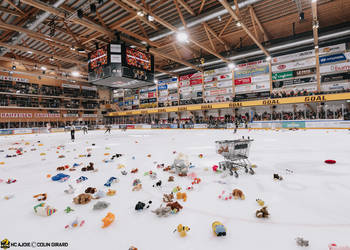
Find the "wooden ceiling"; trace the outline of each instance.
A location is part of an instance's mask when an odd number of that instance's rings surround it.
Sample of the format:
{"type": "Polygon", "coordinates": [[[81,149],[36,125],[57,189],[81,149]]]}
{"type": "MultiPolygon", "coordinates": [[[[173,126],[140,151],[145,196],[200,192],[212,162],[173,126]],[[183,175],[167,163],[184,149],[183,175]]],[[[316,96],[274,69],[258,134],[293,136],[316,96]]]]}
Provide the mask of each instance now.
{"type": "MultiPolygon", "coordinates": [[[[246,5],[247,0],[142,0],[65,0],[57,9],[52,5],[59,0],[3,0],[0,5],[0,46],[7,49],[0,59],[13,58],[31,70],[33,64],[51,66],[56,71],[71,71],[75,69],[86,75],[87,68],[86,64],[87,55],[71,48],[84,48],[87,52],[95,50],[96,44],[103,45],[108,43],[115,38],[115,31],[120,31],[122,40],[141,49],[146,49],[145,43],[150,45],[150,51],[155,57],[156,71],[161,72],[166,72],[171,69],[185,65],[197,70],[200,69],[200,58],[205,58],[210,55],[227,62],[224,52],[233,52],[238,48],[255,44],[262,49],[273,39],[282,38],[312,30],[312,21],[311,0],[266,0],[256,1],[251,5],[246,5]],[[182,44],[177,41],[174,33],[157,40],[151,38],[170,31],[176,32],[179,26],[185,26],[189,36],[189,42],[182,44]],[[228,6],[236,6],[236,9],[191,27],[187,27],[188,24],[207,15],[224,9],[228,6]],[[35,28],[31,30],[31,25],[35,20],[46,12],[50,13],[46,19],[35,28]],[[95,13],[90,12],[90,3],[96,3],[97,9],[95,13]],[[83,19],[77,16],[77,9],[83,10],[84,15],[83,19]],[[300,11],[304,12],[305,20],[300,23],[299,16],[300,11]],[[16,42],[17,37],[21,34],[27,34],[23,38],[16,42]],[[50,28],[53,24],[55,32],[50,35],[50,28]],[[243,25],[237,27],[237,21],[243,25]]],[[[317,17],[321,28],[350,21],[350,0],[317,0],[317,17]]]]}

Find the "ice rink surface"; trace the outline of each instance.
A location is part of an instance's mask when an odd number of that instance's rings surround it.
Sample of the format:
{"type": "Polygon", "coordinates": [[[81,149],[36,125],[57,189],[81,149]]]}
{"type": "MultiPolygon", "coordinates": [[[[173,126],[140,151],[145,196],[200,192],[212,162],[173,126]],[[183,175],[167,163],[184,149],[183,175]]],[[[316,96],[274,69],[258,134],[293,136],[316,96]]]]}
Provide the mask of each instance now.
{"type": "Polygon", "coordinates": [[[350,132],[346,130],[266,131],[239,131],[235,136],[232,130],[129,130],[125,132],[113,130],[111,136],[101,131],[89,131],[88,135],[76,132],[76,142],[71,142],[69,133],[5,136],[0,136],[0,163],[0,179],[16,178],[17,182],[12,184],[0,183],[0,241],[7,237],[9,241],[68,242],[70,247],[60,249],[86,250],[90,249],[123,250],[133,245],[140,250],[186,250],[257,249],[279,250],[302,249],[296,245],[295,238],[300,236],[310,241],[309,249],[317,250],[328,249],[328,244],[334,242],[341,246],[350,245],[350,132]],[[175,186],[188,187],[192,181],[186,177],[175,177],[175,182],[167,182],[169,173],[156,168],[157,163],[171,164],[175,157],[173,151],[186,153],[195,167],[190,170],[203,180],[193,191],[187,191],[188,201],[178,201],[185,207],[179,213],[165,218],[160,218],[150,211],[160,206],[164,192],[169,194],[175,186]],[[223,158],[215,152],[215,140],[234,139],[248,135],[254,139],[249,158],[257,167],[254,176],[243,174],[238,178],[214,173],[211,168],[223,158]],[[108,190],[103,185],[112,176],[119,177],[120,183],[112,184],[111,188],[117,190],[117,195],[101,199],[112,203],[106,210],[93,211],[92,207],[98,201],[94,200],[85,205],[74,205],[73,198],[90,186],[102,190],[108,190]],[[92,161],[99,172],[81,172],[79,168],[76,172],[63,171],[72,176],[66,183],[53,182],[46,174],[56,175],[56,167],[68,164],[81,163],[85,166],[92,161]],[[33,196],[40,193],[48,193],[48,198],[45,202],[59,210],[50,217],[37,217],[32,208],[39,203],[33,196]],[[231,193],[234,188],[240,188],[245,194],[247,199],[224,201],[217,198],[223,189],[231,193]],[[264,200],[270,213],[270,219],[259,219],[255,217],[255,211],[260,208],[256,201],[257,197],[264,200]],[[216,219],[227,227],[227,237],[215,237],[210,226],[216,219]],[[116,220],[107,228],[102,229],[102,219],[108,212],[116,214],[116,220]],[[156,181],[143,174],[150,170],[155,171],[163,183],[161,188],[152,187],[156,181]],[[183,238],[173,232],[180,223],[190,227],[187,237],[183,238]],[[149,209],[139,212],[134,210],[137,201],[154,201],[149,209]],[[81,228],[65,229],[77,216],[86,221],[81,228]],[[6,154],[16,154],[10,147],[21,147],[28,152],[14,158],[5,158],[6,154]],[[136,178],[142,179],[143,189],[138,192],[132,192],[132,181],[136,178]],[[104,153],[120,153],[124,155],[108,164],[102,160],[111,158],[104,153]],[[78,190],[73,195],[64,194],[70,183],[78,190]],[[74,181],[81,175],[89,177],[87,181],[78,184],[74,181]],[[117,167],[124,163],[127,175],[123,176],[117,167]],[[275,172],[285,177],[282,181],[272,180],[275,172]],[[87,148],[92,148],[92,157],[77,157],[87,153],[87,148]],[[334,165],[324,164],[325,159],[333,159],[338,162],[334,165]],[[63,211],[68,205],[76,211],[67,214],[63,211]],[[139,168],[138,174],[130,174],[131,168],[139,168]],[[5,201],[4,196],[12,194],[13,198],[5,201]],[[64,149],[57,150],[58,145],[65,145],[64,149]],[[294,173],[286,173],[287,168],[294,173]],[[65,158],[57,157],[65,154],[65,158]]]}

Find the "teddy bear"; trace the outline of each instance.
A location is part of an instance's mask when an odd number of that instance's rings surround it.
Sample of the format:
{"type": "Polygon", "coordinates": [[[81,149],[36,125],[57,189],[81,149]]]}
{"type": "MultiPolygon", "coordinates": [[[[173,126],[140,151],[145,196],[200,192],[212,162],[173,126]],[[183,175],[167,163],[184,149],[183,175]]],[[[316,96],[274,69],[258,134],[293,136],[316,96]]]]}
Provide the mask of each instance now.
{"type": "Polygon", "coordinates": [[[174,180],[174,176],[169,176],[168,181],[169,182],[173,182],[174,180]]]}
{"type": "Polygon", "coordinates": [[[142,184],[140,183],[136,185],[132,188],[132,191],[138,191],[142,189],[142,184]]]}
{"type": "Polygon", "coordinates": [[[94,163],[90,162],[88,166],[86,167],[84,167],[80,170],[83,171],[94,171],[94,163]]]}
{"type": "Polygon", "coordinates": [[[234,189],[232,193],[232,194],[235,199],[239,199],[238,198],[242,200],[245,200],[245,196],[243,192],[242,191],[238,189],[234,189]]]}
{"type": "Polygon", "coordinates": [[[275,180],[283,180],[283,177],[281,175],[275,174],[273,176],[274,181],[275,180]]]}
{"type": "Polygon", "coordinates": [[[180,211],[183,207],[184,206],[180,206],[182,205],[176,201],[174,202],[167,203],[166,207],[167,206],[171,208],[171,210],[177,209],[175,210],[180,211]]]}
{"type": "Polygon", "coordinates": [[[174,197],[173,193],[169,193],[171,194],[164,194],[163,197],[163,202],[167,203],[172,202],[173,202],[174,197]]]}
{"type": "Polygon", "coordinates": [[[79,195],[73,199],[73,202],[76,204],[86,204],[90,202],[92,198],[93,197],[89,194],[81,194],[79,195]]]}
{"type": "Polygon", "coordinates": [[[261,209],[256,211],[256,217],[259,218],[268,218],[269,216],[269,214],[266,206],[262,208],[261,209]]]}
{"type": "Polygon", "coordinates": [[[85,193],[88,193],[93,194],[97,192],[97,189],[92,187],[88,187],[85,191],[85,193]]]}

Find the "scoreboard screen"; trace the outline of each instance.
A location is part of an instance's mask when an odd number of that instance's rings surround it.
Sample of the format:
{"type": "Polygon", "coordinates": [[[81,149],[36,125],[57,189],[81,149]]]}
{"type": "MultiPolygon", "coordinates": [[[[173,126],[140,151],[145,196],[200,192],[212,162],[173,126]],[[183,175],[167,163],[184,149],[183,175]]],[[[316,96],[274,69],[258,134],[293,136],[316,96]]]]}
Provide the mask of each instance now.
{"type": "Polygon", "coordinates": [[[89,54],[89,64],[88,62],[89,67],[89,71],[92,71],[97,68],[108,64],[108,46],[103,46],[103,47],[89,54]]]}
{"type": "Polygon", "coordinates": [[[151,72],[153,71],[153,58],[151,54],[140,51],[136,49],[127,47],[125,50],[125,60],[126,66],[133,68],[134,68],[151,72]]]}

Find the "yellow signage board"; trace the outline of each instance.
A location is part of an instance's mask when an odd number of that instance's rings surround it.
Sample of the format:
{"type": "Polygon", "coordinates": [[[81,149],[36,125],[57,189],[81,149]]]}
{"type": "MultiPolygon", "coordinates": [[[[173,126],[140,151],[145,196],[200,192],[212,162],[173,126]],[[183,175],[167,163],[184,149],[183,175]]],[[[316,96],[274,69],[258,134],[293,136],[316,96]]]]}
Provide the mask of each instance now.
{"type": "Polygon", "coordinates": [[[325,102],[330,101],[345,100],[350,99],[350,93],[341,93],[337,94],[320,95],[308,96],[302,96],[285,98],[273,99],[258,100],[237,102],[213,103],[209,104],[202,104],[186,105],[173,107],[157,108],[143,109],[128,111],[124,111],[112,112],[107,115],[109,116],[124,116],[144,114],[160,113],[179,112],[188,111],[205,110],[227,108],[235,108],[244,107],[259,106],[276,105],[289,104],[304,103],[325,102]]]}

